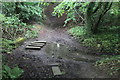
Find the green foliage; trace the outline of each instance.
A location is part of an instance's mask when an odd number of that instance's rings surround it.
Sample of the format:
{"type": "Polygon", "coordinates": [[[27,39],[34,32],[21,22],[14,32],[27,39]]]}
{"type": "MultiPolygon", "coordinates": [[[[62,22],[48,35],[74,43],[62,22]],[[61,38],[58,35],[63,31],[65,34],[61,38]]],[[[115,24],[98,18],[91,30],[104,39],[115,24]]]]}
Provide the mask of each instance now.
{"type": "Polygon", "coordinates": [[[4,17],[4,21],[3,19],[2,23],[3,21],[2,26],[3,38],[14,40],[18,38],[19,37],[24,36],[26,32],[27,31],[32,30],[30,29],[34,27],[35,26],[27,25],[27,24],[20,21],[16,16],[11,16],[13,17],[4,17]]]}
{"type": "Polygon", "coordinates": [[[86,37],[88,38],[84,39],[82,43],[84,43],[84,44],[89,46],[98,48],[100,51],[100,52],[105,53],[103,52],[110,54],[119,54],[120,50],[119,48],[120,46],[119,40],[120,38],[118,34],[118,31],[115,30],[119,30],[120,26],[115,27],[117,26],[113,26],[108,29],[103,28],[105,29],[101,29],[102,33],[97,34],[90,36],[92,37],[86,37]]]}
{"type": "Polygon", "coordinates": [[[36,3],[31,4],[30,2],[30,4],[26,3],[28,4],[24,3],[23,5],[18,5],[18,7],[19,7],[21,11],[20,11],[19,15],[21,19],[30,20],[31,19],[35,19],[39,18],[39,20],[42,20],[43,19],[42,10],[43,12],[42,8],[37,5],[39,3],[35,4],[36,3]]]}
{"type": "Polygon", "coordinates": [[[6,79],[13,80],[20,77],[21,75],[24,71],[18,67],[10,68],[10,67],[6,65],[3,65],[2,69],[3,67],[2,74],[2,79],[6,79]]]}
{"type": "Polygon", "coordinates": [[[26,39],[27,38],[19,38],[15,40],[10,40],[3,38],[2,38],[0,43],[1,45],[0,46],[2,49],[1,48],[0,52],[5,53],[12,53],[13,49],[17,48],[17,47],[23,43],[26,39]]]}
{"type": "Polygon", "coordinates": [[[1,16],[0,21],[1,22],[3,22],[5,20],[5,16],[2,14],[0,14],[0,18],[1,16]]]}
{"type": "Polygon", "coordinates": [[[0,42],[1,45],[0,46],[2,48],[0,52],[8,52],[6,53],[10,52],[15,48],[17,47],[14,45],[9,45],[15,43],[11,40],[8,40],[3,38],[2,41],[3,42],[0,42]]]}
{"type": "Polygon", "coordinates": [[[32,31],[31,29],[35,26],[28,25],[25,23],[24,23],[18,19],[19,18],[15,16],[7,17],[3,16],[5,15],[0,14],[1,17],[2,15],[1,23],[2,21],[2,31],[3,33],[2,38],[3,38],[1,43],[2,45],[1,44],[2,50],[1,52],[6,52],[6,53],[10,52],[18,46],[18,42],[17,44],[15,43],[17,42],[13,41],[21,37],[30,38],[35,37],[37,35],[37,31],[32,31]],[[14,45],[9,45],[11,44],[16,44],[14,45]]]}
{"type": "Polygon", "coordinates": [[[74,7],[73,9],[74,5],[73,3],[75,2],[61,2],[59,5],[54,8],[54,10],[53,14],[58,16],[59,17],[63,15],[66,11],[67,10],[68,11],[67,14],[67,18],[65,22],[64,27],[67,23],[67,22],[71,20],[76,21],[75,16],[74,7]]]}
{"type": "Polygon", "coordinates": [[[82,36],[86,34],[86,30],[85,27],[81,26],[78,26],[74,27],[67,31],[69,32],[69,33],[77,37],[78,37],[82,36]]]}
{"type": "Polygon", "coordinates": [[[39,2],[38,5],[39,6],[42,8],[46,7],[51,3],[47,2],[39,2]]]}
{"type": "Polygon", "coordinates": [[[25,37],[28,38],[37,37],[38,33],[38,31],[26,31],[25,37]]]}
{"type": "Polygon", "coordinates": [[[17,15],[17,16],[21,21],[25,21],[26,22],[28,20],[32,20],[30,19],[35,20],[41,20],[42,21],[44,17],[43,13],[42,15],[43,9],[43,8],[39,6],[42,5],[48,5],[46,4],[42,4],[35,2],[14,2],[10,3],[6,2],[7,3],[3,3],[3,13],[7,16],[17,15]]]}
{"type": "Polygon", "coordinates": [[[116,25],[120,26],[120,23],[117,21],[120,21],[120,5],[119,7],[120,3],[113,3],[113,5],[106,15],[105,14],[103,22],[100,23],[104,25],[103,26],[107,24],[109,26],[113,25],[118,26],[116,25]]]}
{"type": "Polygon", "coordinates": [[[105,52],[109,54],[113,53],[114,54],[119,53],[119,51],[120,51],[118,47],[120,46],[120,44],[118,44],[119,40],[118,42],[118,37],[116,35],[112,34],[98,34],[100,35],[95,35],[89,38],[84,39],[83,43],[86,45],[93,47],[95,47],[99,49],[101,53],[102,52],[105,52]]]}
{"type": "Polygon", "coordinates": [[[3,19],[2,27],[3,33],[3,37],[9,39],[16,39],[14,38],[18,37],[18,35],[24,33],[25,26],[26,28],[27,26],[27,25],[19,20],[16,16],[11,16],[13,17],[5,17],[4,21],[3,19]]]}
{"type": "MultiPolygon", "coordinates": [[[[120,26],[111,26],[113,27],[107,26],[106,27],[104,26],[100,28],[100,32],[97,34],[92,35],[88,36],[84,35],[87,34],[84,27],[77,27],[71,28],[68,32],[75,36],[80,37],[80,39],[83,38],[83,40],[81,40],[82,43],[87,46],[93,47],[95,50],[95,48],[98,49],[99,52],[97,53],[102,53],[103,55],[107,53],[108,54],[120,54],[120,43],[119,39],[120,41],[119,32],[120,26]],[[85,37],[82,37],[83,36],[85,37]]],[[[96,66],[97,66],[102,69],[104,69],[108,71],[108,74],[113,75],[119,75],[120,71],[120,55],[115,55],[117,56],[105,57],[102,59],[96,62],[96,66]]]]}
{"type": "Polygon", "coordinates": [[[83,15],[85,12],[86,8],[85,8],[88,3],[82,3],[78,2],[80,3],[74,2],[66,2],[64,1],[59,4],[59,5],[54,8],[53,15],[57,15],[59,17],[63,15],[64,13],[67,14],[67,19],[65,21],[64,27],[68,22],[68,21],[72,20],[73,22],[78,23],[76,22],[80,19],[79,18],[82,19],[83,22],[84,20],[83,16],[80,15],[83,15]],[[79,7],[77,10],[76,7],[79,7]],[[77,20],[76,17],[78,17],[78,18],[77,20]]]}
{"type": "Polygon", "coordinates": [[[83,27],[79,27],[71,28],[68,32],[75,36],[82,38],[81,37],[81,36],[85,36],[84,37],[82,41],[83,44],[87,46],[94,47],[100,51],[98,52],[105,54],[103,53],[114,54],[119,54],[120,50],[119,48],[120,46],[120,41],[119,43],[120,38],[118,34],[119,34],[118,31],[120,28],[120,26],[111,26],[113,27],[109,27],[109,29],[105,28],[106,27],[99,29],[102,31],[98,34],[93,35],[89,36],[84,35],[87,34],[86,31],[87,30],[83,27]]]}
{"type": "Polygon", "coordinates": [[[86,25],[87,33],[89,34],[94,33],[98,33],[99,31],[100,24],[101,25],[107,25],[112,24],[116,25],[115,24],[119,25],[119,24],[118,20],[120,19],[119,16],[120,16],[119,13],[120,9],[119,11],[120,7],[119,9],[119,3],[105,2],[106,3],[98,2],[87,2],[83,3],[79,2],[66,2],[64,1],[62,2],[57,6],[54,8],[53,15],[57,15],[59,17],[63,15],[63,14],[67,14],[67,20],[66,18],[64,26],[70,21],[72,21],[76,23],[82,24],[85,23],[86,25]]]}
{"type": "Polygon", "coordinates": [[[15,4],[13,1],[12,3],[8,2],[4,2],[3,4],[2,2],[2,13],[6,15],[7,16],[11,16],[15,14],[15,7],[16,9],[15,4]]]}
{"type": "Polygon", "coordinates": [[[119,76],[120,70],[120,55],[116,55],[118,56],[107,57],[106,59],[106,57],[96,62],[96,66],[98,66],[98,67],[103,69],[107,69],[107,70],[110,75],[114,75],[118,74],[119,76]]]}

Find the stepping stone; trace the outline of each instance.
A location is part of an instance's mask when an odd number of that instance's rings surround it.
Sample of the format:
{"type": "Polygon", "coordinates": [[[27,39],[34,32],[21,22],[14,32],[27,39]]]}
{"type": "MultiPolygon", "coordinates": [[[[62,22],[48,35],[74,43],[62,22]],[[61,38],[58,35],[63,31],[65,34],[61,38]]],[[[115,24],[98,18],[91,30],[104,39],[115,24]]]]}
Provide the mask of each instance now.
{"type": "Polygon", "coordinates": [[[26,46],[26,49],[38,49],[36,50],[41,49],[41,47],[33,46],[26,46]]]}
{"type": "Polygon", "coordinates": [[[42,47],[46,44],[44,43],[32,43],[27,46],[35,46],[42,47]]]}
{"type": "Polygon", "coordinates": [[[26,46],[26,49],[41,49],[46,43],[46,41],[34,41],[32,42],[26,46]]]}
{"type": "Polygon", "coordinates": [[[64,73],[61,72],[59,67],[58,66],[54,66],[53,68],[52,66],[52,69],[54,76],[57,75],[62,75],[64,73]]]}
{"type": "Polygon", "coordinates": [[[45,41],[32,41],[34,42],[30,42],[33,43],[48,43],[45,41]]]}

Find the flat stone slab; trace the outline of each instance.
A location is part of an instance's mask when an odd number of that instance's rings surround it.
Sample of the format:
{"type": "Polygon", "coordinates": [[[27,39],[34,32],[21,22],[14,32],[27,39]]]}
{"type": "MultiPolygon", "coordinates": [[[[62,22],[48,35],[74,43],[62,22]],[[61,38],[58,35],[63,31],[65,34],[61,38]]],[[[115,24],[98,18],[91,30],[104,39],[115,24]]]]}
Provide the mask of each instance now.
{"type": "Polygon", "coordinates": [[[38,49],[41,49],[46,43],[46,41],[34,41],[32,42],[25,47],[25,49],[36,49],[34,50],[38,49]]]}
{"type": "Polygon", "coordinates": [[[33,43],[48,43],[45,41],[32,41],[34,42],[30,42],[33,43]]]}
{"type": "Polygon", "coordinates": [[[64,73],[61,72],[59,67],[57,66],[53,66],[52,69],[54,76],[57,75],[62,75],[64,73]]]}
{"type": "Polygon", "coordinates": [[[38,49],[36,50],[41,49],[41,47],[35,46],[26,46],[25,50],[26,49],[38,49]]]}
{"type": "Polygon", "coordinates": [[[27,46],[35,46],[42,47],[46,44],[44,43],[32,43],[27,46]]]}

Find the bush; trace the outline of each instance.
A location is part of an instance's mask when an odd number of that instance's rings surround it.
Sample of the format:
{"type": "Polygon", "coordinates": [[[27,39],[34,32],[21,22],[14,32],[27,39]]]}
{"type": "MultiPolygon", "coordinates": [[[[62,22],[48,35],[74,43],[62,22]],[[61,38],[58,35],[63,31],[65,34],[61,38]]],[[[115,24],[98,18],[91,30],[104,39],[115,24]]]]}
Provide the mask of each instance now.
{"type": "Polygon", "coordinates": [[[15,48],[17,47],[14,45],[9,45],[13,43],[13,41],[12,40],[2,39],[1,41],[3,42],[0,42],[1,45],[0,46],[2,49],[0,52],[5,52],[3,53],[10,52],[15,48]]]}
{"type": "Polygon", "coordinates": [[[2,73],[2,78],[3,80],[6,79],[13,80],[20,77],[21,75],[24,71],[18,67],[10,68],[10,67],[6,65],[2,65],[4,66],[1,68],[3,68],[2,73]]]}
{"type": "Polygon", "coordinates": [[[39,4],[37,3],[25,3],[22,5],[18,5],[18,6],[20,9],[21,10],[19,14],[20,19],[23,19],[23,21],[26,20],[32,20],[30,19],[35,20],[41,20],[42,22],[43,17],[43,13],[42,15],[43,9],[37,5],[39,4]]]}
{"type": "Polygon", "coordinates": [[[109,34],[111,33],[107,34],[103,33],[101,34],[97,34],[92,36],[85,39],[84,39],[82,43],[83,43],[88,46],[93,47],[95,47],[99,49],[101,53],[102,51],[104,54],[104,52],[109,54],[113,53],[111,54],[116,54],[120,52],[119,47],[120,46],[119,41],[119,36],[118,38],[117,34],[109,34]]]}
{"type": "Polygon", "coordinates": [[[120,52],[120,48],[119,50],[120,44],[119,42],[120,38],[119,36],[118,33],[119,35],[118,31],[120,27],[120,26],[111,26],[113,27],[108,27],[104,28],[106,27],[102,28],[101,26],[100,32],[97,34],[92,35],[94,34],[89,35],[91,36],[86,36],[85,33],[86,35],[86,31],[84,27],[76,27],[72,28],[69,30],[68,31],[69,33],[73,35],[78,37],[83,38],[82,43],[87,46],[94,47],[100,51],[98,52],[105,54],[103,53],[112,54],[119,54],[120,52]],[[85,35],[83,36],[85,37],[80,37],[82,36],[85,35]]]}
{"type": "Polygon", "coordinates": [[[30,29],[34,27],[35,26],[27,25],[27,24],[20,21],[16,16],[11,16],[13,17],[4,17],[4,21],[3,19],[2,23],[3,21],[2,26],[3,38],[9,39],[13,40],[18,38],[19,37],[24,36],[26,32],[27,31],[32,30],[30,29]]]}
{"type": "Polygon", "coordinates": [[[69,33],[77,37],[78,37],[82,36],[86,34],[86,31],[84,27],[82,26],[77,26],[73,28],[72,28],[69,30],[68,31],[69,33]]]}
{"type": "Polygon", "coordinates": [[[24,39],[29,38],[36,37],[37,35],[37,31],[32,31],[32,28],[35,26],[28,25],[25,23],[21,22],[18,18],[19,17],[14,16],[14,15],[10,17],[5,17],[4,15],[0,14],[0,15],[2,18],[0,21],[1,23],[2,21],[2,31],[3,33],[2,38],[3,38],[1,43],[2,45],[1,44],[2,50],[1,52],[10,52],[18,46],[18,43],[16,46],[15,41],[13,40],[16,40],[20,38],[26,38],[24,39]],[[10,45],[11,43],[14,44],[15,44],[15,45],[10,45]]]}
{"type": "Polygon", "coordinates": [[[28,38],[37,37],[38,33],[38,31],[32,31],[28,30],[30,31],[26,31],[25,37],[28,38]]]}
{"type": "Polygon", "coordinates": [[[41,13],[43,13],[43,9],[41,6],[40,8],[38,4],[40,3],[32,2],[14,2],[10,3],[6,2],[7,3],[3,3],[3,13],[8,17],[9,17],[13,15],[17,15],[17,16],[21,21],[25,22],[29,20],[35,20],[33,21],[38,20],[42,21],[44,19],[44,15],[41,13]]]}
{"type": "Polygon", "coordinates": [[[84,18],[83,14],[84,16],[86,9],[86,5],[87,7],[88,3],[84,3],[70,2],[64,1],[62,2],[55,7],[53,12],[52,13],[53,15],[57,15],[59,17],[63,15],[63,14],[67,14],[67,19],[63,22],[65,22],[64,26],[66,26],[67,22],[68,24],[70,20],[71,23],[71,21],[75,23],[78,23],[79,25],[80,21],[82,25],[85,21],[84,18]]]}
{"type": "Polygon", "coordinates": [[[67,31],[70,33],[75,36],[79,37],[80,39],[83,37],[80,37],[84,35],[83,40],[81,41],[84,45],[88,46],[93,47],[99,50],[99,53],[106,54],[113,54],[117,56],[105,57],[102,59],[96,62],[96,66],[100,66],[98,67],[102,69],[107,69],[108,73],[111,75],[119,75],[120,71],[120,55],[116,55],[116,54],[120,54],[120,44],[119,39],[120,41],[119,32],[120,26],[116,26],[108,27],[110,26],[104,27],[106,26],[102,27],[99,30],[101,31],[97,34],[96,34],[88,36],[85,35],[85,31],[83,27],[76,27],[72,28],[69,30],[67,31]]]}

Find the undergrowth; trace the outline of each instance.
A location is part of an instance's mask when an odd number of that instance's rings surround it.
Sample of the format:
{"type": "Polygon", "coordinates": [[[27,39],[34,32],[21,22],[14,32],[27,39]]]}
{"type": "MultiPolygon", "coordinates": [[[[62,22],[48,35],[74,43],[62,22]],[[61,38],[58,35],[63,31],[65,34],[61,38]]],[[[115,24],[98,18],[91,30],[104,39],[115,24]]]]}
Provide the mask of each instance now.
{"type": "Polygon", "coordinates": [[[37,29],[36,31],[34,31],[31,29],[35,27],[36,26],[29,25],[19,20],[20,19],[16,16],[6,17],[2,14],[0,14],[0,16],[3,18],[1,19],[0,20],[1,24],[2,22],[2,37],[1,41],[3,42],[0,42],[1,45],[0,46],[2,49],[0,52],[7,53],[11,53],[13,49],[17,48],[21,42],[22,44],[24,40],[25,41],[27,39],[37,37],[38,33],[37,29]]]}
{"type": "Polygon", "coordinates": [[[70,29],[68,32],[77,37],[79,37],[85,35],[86,33],[85,27],[81,26],[77,26],[75,27],[70,29]]]}
{"type": "Polygon", "coordinates": [[[120,75],[120,55],[116,55],[116,56],[107,57],[106,59],[106,57],[96,62],[96,66],[97,66],[102,69],[107,69],[108,73],[108,74],[112,75],[116,75],[116,74],[120,75]]]}
{"type": "Polygon", "coordinates": [[[2,69],[3,69],[2,72],[2,80],[6,80],[7,79],[12,80],[16,80],[16,78],[19,78],[24,71],[17,66],[13,68],[11,68],[7,65],[3,64],[2,69]]]}
{"type": "Polygon", "coordinates": [[[119,41],[120,39],[119,34],[120,26],[116,26],[108,27],[110,26],[105,27],[101,27],[99,30],[99,33],[95,34],[91,34],[90,36],[86,35],[87,33],[84,27],[82,27],[76,26],[78,27],[74,27],[67,31],[70,33],[70,34],[74,36],[79,38],[80,40],[82,37],[82,41],[81,39],[80,42],[87,46],[89,46],[93,48],[95,48],[99,51],[96,53],[104,54],[102,55],[107,55],[111,54],[114,55],[110,57],[106,57],[96,62],[96,65],[102,68],[102,69],[106,68],[108,69],[108,73],[111,75],[119,74],[120,72],[120,55],[117,54],[120,54],[120,41],[119,41]]]}
{"type": "Polygon", "coordinates": [[[109,29],[103,28],[101,28],[99,33],[95,34],[91,34],[90,36],[86,36],[87,32],[86,34],[86,31],[84,27],[82,27],[76,26],[78,27],[74,27],[67,31],[69,32],[69,33],[76,37],[81,38],[82,38],[82,41],[81,41],[84,45],[88,46],[93,47],[99,50],[100,53],[115,54],[119,54],[120,52],[120,48],[119,50],[120,44],[119,39],[120,41],[120,39],[118,31],[120,28],[120,26],[114,26],[107,28],[109,29]],[[82,37],[83,36],[85,37],[82,37]]]}
{"type": "Polygon", "coordinates": [[[9,53],[14,49],[17,47],[14,45],[9,45],[13,43],[13,41],[12,40],[8,40],[3,38],[2,41],[3,42],[0,42],[1,45],[0,46],[2,48],[0,52],[5,53],[9,53]]]}

